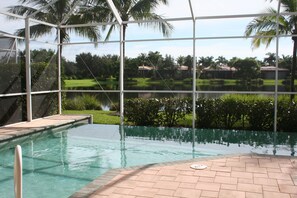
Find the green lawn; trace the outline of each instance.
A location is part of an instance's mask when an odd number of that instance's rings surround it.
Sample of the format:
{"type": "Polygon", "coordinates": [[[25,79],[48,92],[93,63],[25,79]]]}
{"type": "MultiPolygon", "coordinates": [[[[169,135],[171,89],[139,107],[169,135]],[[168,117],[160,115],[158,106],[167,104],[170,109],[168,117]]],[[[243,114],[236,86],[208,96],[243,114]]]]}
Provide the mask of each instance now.
{"type": "MultiPolygon", "coordinates": [[[[63,114],[73,115],[78,114],[82,115],[85,114],[89,115],[93,115],[93,123],[96,124],[104,124],[119,125],[120,123],[120,118],[117,114],[116,116],[116,112],[112,111],[107,111],[89,110],[85,110],[81,111],[75,110],[63,110],[63,114]]],[[[192,123],[192,116],[190,113],[188,116],[187,114],[184,120],[180,120],[178,124],[183,127],[191,127],[192,123]]]]}
{"type": "MultiPolygon", "coordinates": [[[[132,81],[128,82],[130,84],[135,84],[140,87],[146,87],[152,85],[162,84],[165,82],[176,85],[181,84],[189,83],[189,78],[185,81],[181,80],[152,80],[149,78],[133,78],[132,81]]],[[[65,80],[65,88],[78,87],[92,87],[97,85],[97,82],[93,79],[81,79],[77,80],[65,80]]],[[[233,79],[198,79],[197,81],[197,85],[206,85],[219,84],[223,82],[224,85],[236,85],[238,81],[239,80],[233,79]]],[[[117,79],[112,78],[112,79],[103,80],[98,82],[102,85],[113,85],[118,83],[117,79]]],[[[275,82],[274,80],[266,79],[264,80],[263,81],[263,85],[266,86],[273,86],[275,82]]],[[[278,80],[278,85],[282,85],[283,80],[278,80]]],[[[295,85],[297,85],[297,81],[295,81],[295,85]]]]}
{"type": "Polygon", "coordinates": [[[65,84],[66,89],[67,88],[74,87],[89,87],[96,86],[97,84],[95,80],[93,79],[81,79],[79,80],[64,80],[65,84]]]}
{"type": "Polygon", "coordinates": [[[100,85],[111,85],[118,84],[118,82],[117,80],[113,78],[109,78],[109,79],[97,81],[93,79],[80,79],[68,80],[64,80],[65,84],[65,88],[78,87],[92,87],[98,85],[98,81],[100,85]]]}
{"type": "MultiPolygon", "coordinates": [[[[269,80],[267,79],[266,81],[265,79],[263,84],[266,85],[275,85],[275,80],[269,80]]],[[[278,85],[284,85],[282,84],[283,80],[278,80],[278,85]]],[[[296,81],[295,84],[296,86],[296,81]]]]}
{"type": "Polygon", "coordinates": [[[62,114],[71,114],[69,115],[78,114],[88,114],[93,115],[93,123],[96,124],[112,124],[119,125],[120,123],[120,118],[117,114],[116,116],[116,112],[112,111],[107,111],[89,110],[85,110],[81,111],[75,110],[63,110],[62,114]]]}

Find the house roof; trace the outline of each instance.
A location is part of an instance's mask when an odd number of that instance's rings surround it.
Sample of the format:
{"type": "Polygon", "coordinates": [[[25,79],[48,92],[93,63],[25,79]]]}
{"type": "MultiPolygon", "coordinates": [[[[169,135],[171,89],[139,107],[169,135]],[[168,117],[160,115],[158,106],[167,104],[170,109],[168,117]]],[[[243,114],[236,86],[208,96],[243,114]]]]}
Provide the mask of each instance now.
{"type": "Polygon", "coordinates": [[[145,70],[149,71],[154,69],[154,68],[150,66],[146,66],[142,65],[143,66],[138,66],[138,70],[140,70],[144,71],[145,70]]]}
{"type": "Polygon", "coordinates": [[[182,71],[186,71],[190,68],[188,66],[182,65],[178,67],[177,70],[182,71]]]}
{"type": "MultiPolygon", "coordinates": [[[[264,66],[259,69],[262,71],[268,71],[266,72],[271,71],[276,71],[277,69],[275,66],[264,66]]],[[[278,72],[279,71],[290,71],[288,69],[282,68],[278,68],[278,72]]]]}
{"type": "MultiPolygon", "coordinates": [[[[155,68],[151,66],[147,66],[143,65],[142,66],[138,66],[138,70],[142,70],[142,71],[146,70],[149,71],[154,69],[155,68]]],[[[179,66],[177,69],[177,70],[182,71],[187,71],[189,69],[188,66],[182,65],[183,66],[179,66]]]]}
{"type": "Polygon", "coordinates": [[[220,66],[216,66],[218,67],[214,68],[211,66],[204,68],[203,71],[236,71],[238,70],[234,68],[227,65],[222,65],[220,66]]]}

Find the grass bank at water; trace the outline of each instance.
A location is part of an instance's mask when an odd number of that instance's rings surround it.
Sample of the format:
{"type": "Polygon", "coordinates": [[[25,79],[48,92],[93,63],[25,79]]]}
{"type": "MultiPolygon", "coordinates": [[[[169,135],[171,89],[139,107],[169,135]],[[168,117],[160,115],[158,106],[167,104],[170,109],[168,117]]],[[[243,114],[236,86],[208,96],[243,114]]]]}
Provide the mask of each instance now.
{"type": "Polygon", "coordinates": [[[113,124],[117,125],[120,124],[120,118],[117,114],[116,116],[116,112],[112,111],[108,111],[90,110],[84,110],[80,111],[76,110],[63,110],[63,114],[73,115],[76,114],[84,114],[93,115],[93,123],[96,124],[113,124]]]}
{"type": "MultiPolygon", "coordinates": [[[[79,114],[81,115],[85,114],[89,115],[93,115],[93,123],[96,124],[104,124],[119,125],[120,123],[120,118],[115,111],[107,111],[89,110],[81,110],[83,111],[75,110],[63,110],[63,114],[71,115],[75,115],[79,114]]],[[[180,121],[178,124],[181,126],[186,127],[191,127],[192,121],[192,115],[186,115],[185,119],[180,121]]]]}
{"type": "MultiPolygon", "coordinates": [[[[125,83],[136,85],[140,87],[147,87],[151,85],[155,85],[167,83],[177,85],[181,85],[185,84],[190,83],[193,81],[191,79],[179,80],[152,80],[149,78],[134,78],[130,81],[128,81],[125,83]]],[[[65,84],[65,88],[90,87],[93,87],[99,84],[93,79],[76,79],[74,80],[64,80],[65,84]]],[[[215,84],[230,85],[237,85],[239,84],[239,80],[233,79],[197,79],[197,86],[202,85],[211,85],[215,84]]],[[[111,79],[102,80],[98,81],[100,85],[114,85],[119,83],[116,79],[113,78],[111,79]]],[[[263,86],[271,86],[275,85],[275,80],[274,80],[267,79],[263,80],[263,86]]],[[[283,80],[278,80],[278,85],[283,85],[283,80]]],[[[297,81],[296,80],[295,85],[297,85],[297,81]]]]}

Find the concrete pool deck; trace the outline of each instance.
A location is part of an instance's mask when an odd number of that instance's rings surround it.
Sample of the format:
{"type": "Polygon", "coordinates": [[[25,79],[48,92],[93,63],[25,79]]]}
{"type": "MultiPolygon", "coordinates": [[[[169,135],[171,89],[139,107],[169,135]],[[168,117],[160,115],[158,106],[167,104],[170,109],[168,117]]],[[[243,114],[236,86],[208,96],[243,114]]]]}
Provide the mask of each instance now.
{"type": "Polygon", "coordinates": [[[157,164],[137,167],[126,169],[120,169],[112,170],[92,182],[80,191],[71,196],[71,198],[80,198],[84,197],[95,198],[143,198],[147,197],[154,198],[168,198],[172,197],[189,198],[253,198],[297,198],[297,157],[274,156],[251,154],[231,156],[221,156],[213,158],[196,159],[187,161],[157,164]],[[207,168],[203,170],[194,170],[189,167],[193,164],[200,164],[207,165],[207,168]]]}
{"type": "Polygon", "coordinates": [[[45,118],[36,119],[31,122],[22,122],[14,124],[4,126],[0,127],[0,142],[6,141],[18,137],[24,136],[29,134],[38,132],[44,130],[58,127],[83,121],[91,123],[92,121],[92,116],[90,115],[52,115],[54,116],[44,117],[45,118]]]}

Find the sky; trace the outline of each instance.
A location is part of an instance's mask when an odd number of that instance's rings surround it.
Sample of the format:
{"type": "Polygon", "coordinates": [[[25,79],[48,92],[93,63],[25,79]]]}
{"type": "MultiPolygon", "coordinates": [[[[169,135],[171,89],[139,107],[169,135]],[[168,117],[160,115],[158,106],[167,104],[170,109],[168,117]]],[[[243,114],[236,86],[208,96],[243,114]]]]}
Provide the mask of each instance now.
{"type": "MultiPolygon", "coordinates": [[[[196,45],[196,55],[198,58],[202,56],[215,56],[213,57],[223,56],[229,59],[233,57],[256,57],[261,60],[267,52],[276,52],[276,42],[272,43],[270,47],[266,49],[265,46],[252,50],[251,45],[251,39],[239,39],[205,39],[197,40],[196,45]]],[[[265,13],[267,8],[270,6],[277,8],[277,0],[272,2],[263,0],[250,0],[246,1],[242,0],[192,0],[194,13],[196,17],[205,16],[232,15],[265,13]]],[[[178,40],[180,41],[132,42],[126,42],[126,56],[131,57],[135,57],[142,53],[147,53],[150,51],[158,51],[165,56],[167,54],[176,58],[179,56],[193,55],[193,51],[192,47],[194,43],[190,40],[178,40]]],[[[196,36],[200,38],[211,37],[234,36],[243,36],[246,26],[253,18],[238,18],[236,19],[222,19],[198,20],[196,24],[196,36]]],[[[100,44],[96,49],[93,45],[78,45],[64,46],[63,51],[63,55],[69,60],[74,60],[76,55],[83,52],[101,55],[108,54],[119,54],[119,44],[111,43],[107,44],[100,44]]],[[[159,6],[156,12],[166,18],[190,17],[191,14],[188,0],[169,0],[169,6],[159,6]]],[[[140,27],[136,24],[129,24],[127,31],[127,40],[142,39],[159,39],[164,38],[160,32],[150,28],[140,27]]],[[[174,30],[169,38],[191,38],[193,35],[192,21],[180,21],[176,22],[171,22],[174,27],[174,30]]],[[[5,22],[0,24],[0,30],[12,33],[18,28],[24,27],[23,22],[19,21],[8,21],[0,14],[0,20],[5,22]]],[[[279,45],[280,49],[279,54],[290,55],[292,50],[292,42],[290,38],[281,38],[279,45]]],[[[17,5],[17,0],[0,0],[0,11],[5,11],[5,7],[12,5],[17,5]]],[[[31,46],[36,49],[41,48],[50,48],[56,50],[54,45],[35,42],[31,42],[31,46]]],[[[38,39],[49,43],[54,42],[54,35],[38,39]]],[[[86,39],[71,35],[71,42],[76,42],[87,41],[86,39]]],[[[119,40],[119,35],[117,31],[111,36],[111,40],[119,40]]],[[[105,38],[106,32],[102,32],[102,38],[105,38]]]]}

